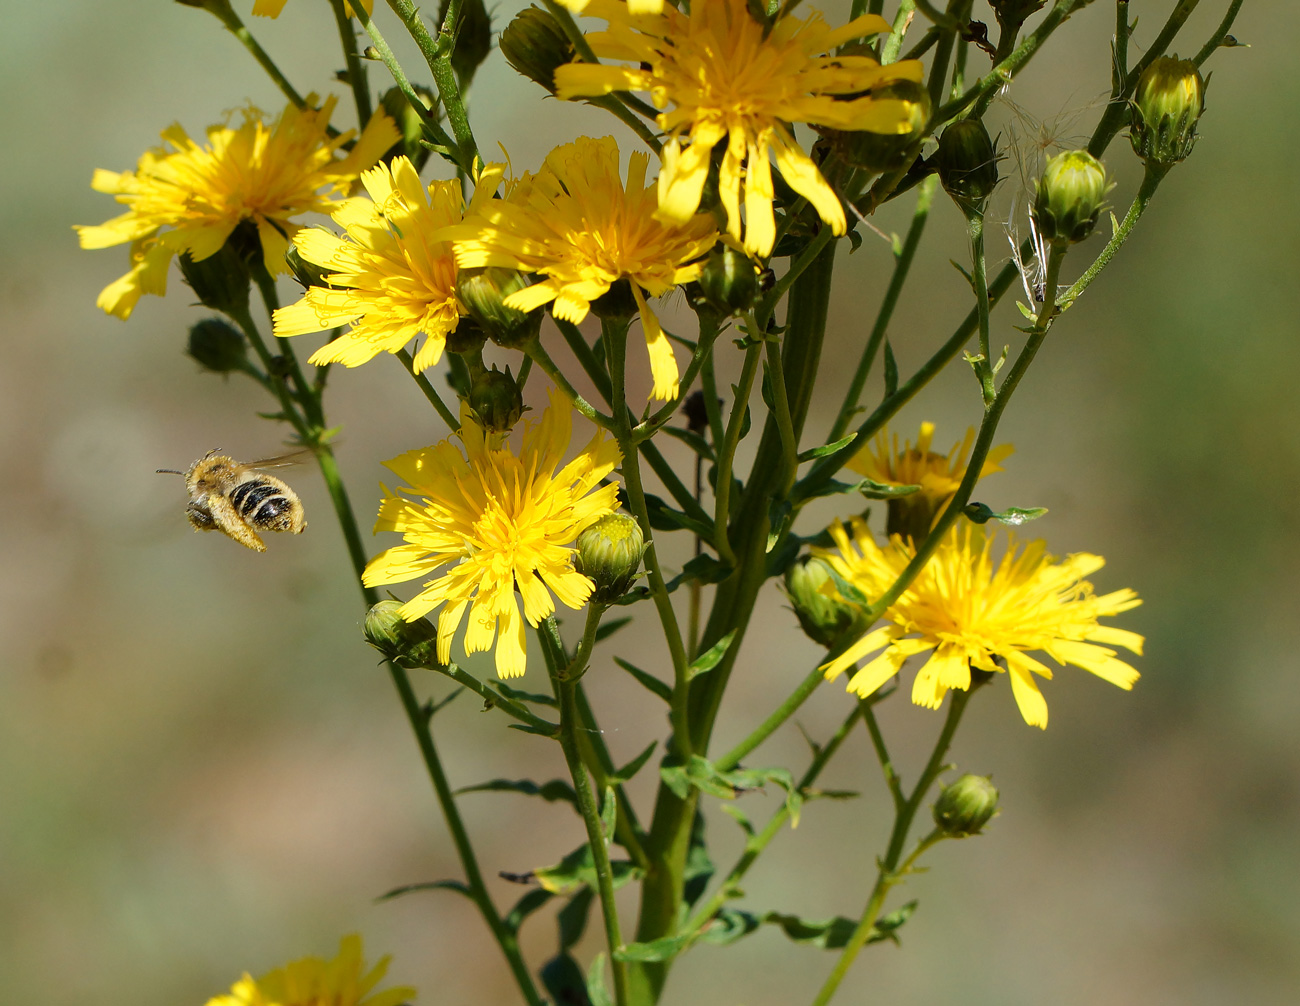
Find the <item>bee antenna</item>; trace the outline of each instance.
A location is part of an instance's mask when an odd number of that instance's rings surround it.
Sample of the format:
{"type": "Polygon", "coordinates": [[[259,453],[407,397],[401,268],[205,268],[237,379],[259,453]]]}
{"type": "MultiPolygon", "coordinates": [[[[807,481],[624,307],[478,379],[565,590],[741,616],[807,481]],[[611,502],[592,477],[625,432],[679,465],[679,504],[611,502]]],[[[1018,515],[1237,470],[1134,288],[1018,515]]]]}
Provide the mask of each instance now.
{"type": "Polygon", "coordinates": [[[155,473],[166,473],[173,474],[184,475],[185,473],[178,470],[168,469],[158,469],[155,473]]]}

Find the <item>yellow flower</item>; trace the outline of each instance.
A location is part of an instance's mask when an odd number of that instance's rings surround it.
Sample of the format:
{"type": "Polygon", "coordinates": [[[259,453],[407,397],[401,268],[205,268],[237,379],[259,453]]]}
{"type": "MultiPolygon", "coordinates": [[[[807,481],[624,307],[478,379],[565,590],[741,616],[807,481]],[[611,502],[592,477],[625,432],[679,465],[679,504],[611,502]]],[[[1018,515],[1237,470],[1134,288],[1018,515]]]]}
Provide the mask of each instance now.
{"type": "Polygon", "coordinates": [[[410,161],[402,155],[388,165],[380,164],[360,176],[370,198],[356,197],[333,206],[333,220],[345,230],[345,238],[321,228],[301,229],[294,244],[303,259],[324,269],[329,287],[309,287],[301,300],[274,313],[274,335],[288,337],[351,324],[351,330],[321,347],[309,358],[312,364],[340,362],[349,367],[360,366],[382,351],[395,354],[422,332],[427,336],[413,363],[417,372],[439,362],[448,334],[456,330],[461,313],[455,293],[457,270],[451,246],[442,235],[443,229],[460,222],[464,203],[457,181],[434,181],[425,189],[410,161]]]}
{"type": "MultiPolygon", "coordinates": [[[[277,18],[288,0],[255,0],[251,14],[255,16],[261,16],[273,18],[277,18]]],[[[373,0],[360,0],[360,4],[368,16],[373,13],[373,0]]],[[[350,3],[345,3],[345,12],[350,16],[355,16],[350,3]]]]}
{"type": "MultiPolygon", "coordinates": [[[[910,655],[930,653],[913,682],[912,701],[936,709],[949,689],[969,690],[972,669],[1010,673],[1013,694],[1024,720],[1045,729],[1049,712],[1033,675],[1051,679],[1051,669],[1028,654],[1037,650],[1064,664],[1078,666],[1128,691],[1140,674],[1116,656],[1115,645],[1140,654],[1144,638],[1131,631],[1100,625],[1098,619],[1131,609],[1141,603],[1134,591],[1125,588],[1099,597],[1085,578],[1105,565],[1101,557],[1081,552],[1060,560],[1046,554],[1042,541],[1019,548],[1011,537],[998,564],[990,555],[994,536],[963,520],[951,531],[911,585],[883,615],[890,624],[874,630],[823,668],[828,681],[876,651],[882,651],[848,680],[848,689],[865,698],[896,674],[910,655]]],[[[852,541],[842,524],[830,528],[839,550],[813,550],[869,599],[884,593],[915,554],[912,545],[895,535],[884,549],[878,547],[864,521],[854,519],[852,541]]]]}
{"type": "Polygon", "coordinates": [[[746,222],[743,247],[753,255],[768,255],[775,241],[770,156],[790,187],[808,200],[837,236],[846,232],[846,218],[839,198],[795,138],[790,123],[802,122],[839,129],[901,134],[913,129],[909,102],[874,98],[865,91],[899,80],[921,81],[920,61],[902,61],[883,67],[867,56],[833,54],[837,46],[891,29],[879,15],[865,15],[835,30],[815,11],[805,18],[783,15],[769,29],[752,18],[746,0],[710,0],[691,4],[689,14],[666,4],[658,14],[644,14],[616,0],[591,0],[585,11],[610,21],[610,30],[589,37],[596,56],[633,64],[629,66],[574,63],[556,69],[557,96],[564,99],[601,95],[621,90],[647,91],[659,109],[658,124],[668,135],[659,182],[660,214],[666,219],[685,221],[698,209],[714,146],[726,140],[718,183],[731,237],[741,239],[742,178],[746,222]]]}
{"type": "Polygon", "coordinates": [[[457,262],[462,268],[505,267],[543,275],[541,281],[507,296],[505,306],[528,312],[552,300],[555,317],[577,323],[587,316],[591,301],[606,293],[619,279],[628,279],[642,322],[650,357],[654,398],[664,400],[677,396],[679,372],[670,344],[645,300],[699,277],[704,257],[717,240],[717,231],[709,215],[688,215],[682,223],[660,221],[656,216],[658,202],[653,184],[646,185],[647,155],[637,152],[630,154],[627,185],[621,181],[618,146],[611,136],[599,140],[585,137],[551,151],[538,174],[526,174],[515,183],[504,200],[485,200],[463,227],[454,229],[457,262]]]}
{"type": "Polygon", "coordinates": [[[599,485],[621,460],[617,446],[599,431],[576,458],[556,472],[570,441],[573,409],[555,389],[539,423],[527,425],[518,457],[507,444],[495,446],[473,422],[464,422],[459,435],[465,453],[450,439],[385,462],[406,484],[398,489],[412,500],[386,490],[374,531],[402,532],[407,543],[387,550],[369,562],[363,578],[368,587],[410,580],[456,564],[423,584],[425,589],[400,609],[403,619],[416,620],[442,604],[438,625],[438,660],[449,663],[452,637],[472,603],[464,645],[467,653],[489,650],[496,640],[496,672],[504,678],[522,675],[526,667],[525,634],[515,590],[523,597],[523,617],[534,627],[555,610],[551,590],[568,608],[582,608],[592,591],[592,581],[573,570],[574,542],[583,529],[617,508],[617,485],[599,485]]]}
{"type": "Polygon", "coordinates": [[[331,138],[326,131],[336,100],[330,97],[320,109],[288,107],[269,128],[256,108],[246,109],[240,126],[219,125],[208,128],[206,147],[194,142],[179,124],[161,133],[172,149],[156,148],[143,154],[135,172],[95,171],[92,188],[113,194],[129,211],[99,226],[77,226],[82,248],[100,249],[131,241],[131,271],[102,291],[96,304],[106,312],[126,320],[143,293],[165,294],[167,268],[174,254],[184,252],[201,261],[220,250],[237,226],[247,220],[256,226],[266,267],[273,273],[286,271],[283,256],[297,227],[289,218],[308,212],[328,212],[336,195],[348,192],[359,173],[370,166],[400,137],[391,119],[381,114],[374,116],[349,154],[340,157],[339,148],[353,136],[352,131],[331,138]]]}
{"type": "MultiPolygon", "coordinates": [[[[632,14],[658,14],[663,10],[664,0],[627,0],[628,11],[632,14]]],[[[591,0],[557,0],[561,5],[576,14],[582,14],[591,2],[591,0]]]]}
{"type": "Polygon", "coordinates": [[[414,998],[417,992],[411,987],[395,987],[371,994],[386,972],[390,958],[385,956],[367,971],[363,962],[361,937],[354,934],[342,938],[338,956],[328,962],[314,956],[297,960],[255,979],[247,974],[233,985],[230,993],[216,996],[209,1000],[207,1006],[397,1006],[414,998]]]}
{"type": "MultiPolygon", "coordinates": [[[[887,431],[881,431],[873,445],[865,445],[846,466],[866,478],[888,486],[920,485],[920,491],[888,500],[887,535],[898,534],[918,540],[926,535],[934,521],[959,487],[965,472],[975,437],[975,429],[969,428],[964,439],[945,455],[930,451],[935,424],[922,422],[916,447],[906,440],[900,452],[897,434],[891,439],[887,431]]],[[[999,445],[988,452],[980,473],[981,478],[1003,470],[1001,464],[1014,450],[1013,445],[999,445]]]]}

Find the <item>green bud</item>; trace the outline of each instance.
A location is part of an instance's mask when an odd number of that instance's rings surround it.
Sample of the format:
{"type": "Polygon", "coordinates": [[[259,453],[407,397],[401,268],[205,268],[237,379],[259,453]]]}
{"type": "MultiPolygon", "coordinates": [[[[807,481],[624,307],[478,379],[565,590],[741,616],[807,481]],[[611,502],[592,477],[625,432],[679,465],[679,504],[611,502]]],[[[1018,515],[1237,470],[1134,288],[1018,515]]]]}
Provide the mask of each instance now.
{"type": "Polygon", "coordinates": [[[604,517],[588,527],[578,536],[575,569],[592,580],[595,585],[592,600],[600,604],[612,604],[627,592],[635,580],[645,549],[642,531],[637,520],[628,514],[614,513],[604,517]]]}
{"type": "Polygon", "coordinates": [[[1029,17],[1045,6],[1047,0],[989,0],[998,21],[1004,30],[1017,31],[1029,17]]]}
{"type": "Polygon", "coordinates": [[[1049,243],[1067,244],[1082,241],[1092,233],[1103,208],[1103,201],[1108,188],[1105,170],[1101,162],[1084,150],[1065,151],[1050,159],[1039,181],[1031,215],[1038,233],[1049,243]]]}
{"type": "Polygon", "coordinates": [[[464,355],[468,354],[473,355],[481,350],[487,339],[487,335],[483,328],[473,317],[463,316],[458,319],[457,327],[446,335],[446,348],[448,352],[464,355]]]}
{"type": "Polygon", "coordinates": [[[187,353],[207,370],[217,373],[227,373],[247,368],[247,344],[243,334],[223,319],[214,317],[202,320],[190,328],[188,341],[187,353]]]}
{"type": "Polygon", "coordinates": [[[614,282],[608,290],[591,302],[591,312],[601,320],[620,321],[631,319],[639,310],[633,294],[630,281],[624,277],[614,282]]]}
{"type": "Polygon", "coordinates": [[[906,133],[883,134],[863,130],[845,131],[828,131],[837,154],[850,165],[876,173],[881,173],[899,168],[908,149],[914,145],[916,136],[928,125],[931,109],[928,92],[924,84],[908,80],[898,80],[872,90],[871,95],[876,99],[908,102],[911,130],[906,133]]]}
{"type": "Polygon", "coordinates": [[[427,618],[405,621],[399,613],[401,602],[389,599],[377,602],[366,614],[363,625],[363,634],[366,641],[391,661],[407,668],[423,667],[430,668],[440,666],[437,659],[436,628],[427,618]]]}
{"type": "Polygon", "coordinates": [[[497,370],[494,365],[493,370],[484,370],[474,379],[468,398],[468,403],[483,429],[495,433],[509,431],[520,418],[524,409],[521,390],[508,369],[503,373],[497,370]]]}
{"type": "Polygon", "coordinates": [[[720,242],[709,255],[698,281],[700,288],[709,305],[725,316],[731,316],[752,308],[759,291],[758,271],[754,263],[745,253],[720,242]]]}
{"type": "Polygon", "coordinates": [[[509,295],[529,285],[528,277],[515,270],[497,267],[459,270],[457,282],[457,294],[462,304],[494,342],[506,348],[520,348],[537,335],[541,322],[541,309],[527,313],[505,306],[504,301],[509,295]]]}
{"type": "Polygon", "coordinates": [[[996,150],[987,130],[980,120],[963,119],[954,122],[940,135],[934,159],[942,184],[951,197],[964,208],[978,209],[991,193],[999,180],[996,150]]]}
{"type": "MultiPolygon", "coordinates": [[[[451,65],[457,76],[462,90],[469,86],[479,66],[485,61],[491,50],[493,33],[491,19],[482,0],[461,0],[458,19],[453,28],[455,43],[451,56],[451,65]]],[[[445,23],[449,0],[442,0],[437,21],[440,25],[445,23]]]]}
{"type": "Polygon", "coordinates": [[[383,159],[390,163],[395,157],[404,155],[411,161],[417,172],[423,168],[430,154],[430,150],[419,142],[424,138],[423,123],[437,105],[434,93],[422,85],[414,85],[415,92],[422,102],[426,113],[424,117],[413,108],[403,92],[397,87],[391,88],[381,96],[380,104],[384,112],[396,123],[402,138],[386,152],[383,159]]]}
{"type": "Polygon", "coordinates": [[[858,606],[822,591],[832,582],[831,570],[821,558],[811,558],[794,563],[785,574],[785,586],[802,629],[809,638],[823,646],[830,646],[852,625],[861,610],[858,606]]]}
{"type": "Polygon", "coordinates": [[[285,261],[295,279],[305,288],[316,287],[326,288],[331,285],[326,282],[324,277],[329,274],[331,270],[304,259],[295,244],[291,244],[285,254],[285,261]]]}
{"type": "Polygon", "coordinates": [[[979,834],[981,830],[996,813],[998,808],[999,795],[990,778],[971,774],[964,774],[942,790],[941,794],[933,806],[933,817],[936,825],[947,837],[960,838],[979,834]]]}
{"type": "Polygon", "coordinates": [[[194,260],[187,252],[181,252],[178,259],[183,278],[192,289],[202,305],[229,315],[237,315],[247,311],[249,300],[250,275],[247,262],[231,239],[219,251],[199,261],[194,260]]]}
{"type": "Polygon", "coordinates": [[[1190,154],[1196,139],[1196,126],[1204,108],[1205,82],[1194,62],[1173,57],[1160,57],[1151,63],[1140,76],[1131,105],[1130,137],[1134,150],[1144,160],[1167,166],[1185,159],[1190,154]]]}
{"type": "Polygon", "coordinates": [[[550,13],[535,6],[530,6],[519,13],[502,33],[499,40],[499,46],[508,63],[514,70],[539,84],[551,93],[555,94],[554,71],[560,66],[573,61],[575,50],[560,25],[550,13]]]}

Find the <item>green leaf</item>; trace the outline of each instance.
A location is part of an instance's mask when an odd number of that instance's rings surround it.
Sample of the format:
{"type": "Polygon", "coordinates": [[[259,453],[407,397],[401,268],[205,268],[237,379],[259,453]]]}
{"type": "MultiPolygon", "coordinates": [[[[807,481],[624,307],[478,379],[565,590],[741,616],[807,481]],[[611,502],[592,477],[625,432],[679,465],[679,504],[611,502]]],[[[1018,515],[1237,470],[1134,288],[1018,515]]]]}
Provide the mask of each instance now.
{"type": "Polygon", "coordinates": [[[553,896],[551,892],[538,888],[529,891],[522,896],[502,921],[507,930],[512,933],[517,934],[525,919],[549,901],[553,896]]]}
{"type": "Polygon", "coordinates": [[[793,517],[793,506],[789,499],[782,498],[772,500],[769,505],[769,529],[766,540],[765,551],[769,554],[788,529],[793,517]]]}
{"type": "Polygon", "coordinates": [[[712,525],[688,515],[671,507],[661,498],[650,494],[645,495],[649,521],[653,529],[664,531],[687,530],[691,531],[704,540],[712,544],[714,529],[712,525]]]}
{"type": "Polygon", "coordinates": [[[986,505],[982,503],[970,503],[963,509],[963,514],[977,524],[983,524],[991,520],[996,520],[1008,526],[1016,527],[1045,515],[1049,511],[1045,508],[1025,508],[1012,507],[1000,512],[994,512],[986,505]]]}
{"type": "Polygon", "coordinates": [[[712,446],[705,437],[696,431],[684,428],[665,426],[661,431],[687,444],[696,454],[705,460],[711,462],[715,461],[715,454],[712,446]]]}
{"type": "Polygon", "coordinates": [[[514,729],[523,732],[546,737],[554,737],[558,736],[558,726],[548,725],[535,725],[527,723],[512,723],[507,725],[509,729],[514,729]]]}
{"type": "Polygon", "coordinates": [[[463,685],[454,690],[445,698],[439,702],[431,702],[427,704],[424,710],[427,719],[431,719],[435,715],[447,706],[461,694],[467,690],[463,685]]]}
{"type": "Polygon", "coordinates": [[[898,945],[897,930],[902,927],[916,910],[919,902],[915,899],[905,904],[896,910],[883,916],[877,920],[867,941],[868,944],[888,940],[898,945]]]}
{"type": "Polygon", "coordinates": [[[615,950],[612,956],[618,960],[628,962],[660,962],[672,960],[681,952],[690,938],[688,934],[660,938],[646,943],[631,943],[615,950]]]}
{"type": "Polygon", "coordinates": [[[608,777],[609,781],[616,784],[627,782],[635,776],[647,762],[658,746],[658,741],[652,741],[643,752],[612,775],[608,777]]]}
{"type": "Polygon", "coordinates": [[[1023,317],[1032,322],[1036,320],[1036,314],[1026,305],[1022,302],[1016,300],[1016,305],[1023,317]]]}
{"type": "Polygon", "coordinates": [[[576,806],[576,795],[570,783],[556,778],[540,785],[531,780],[511,780],[498,778],[484,783],[463,787],[455,791],[455,795],[477,792],[513,792],[531,796],[539,796],[548,802],[564,801],[576,806]]]}
{"type": "Polygon", "coordinates": [[[633,620],[632,616],[627,616],[610,620],[602,623],[597,629],[594,637],[596,642],[600,642],[610,637],[633,620]]]}
{"type": "Polygon", "coordinates": [[[604,973],[606,960],[604,951],[599,951],[593,959],[587,977],[586,990],[591,1006],[616,1006],[605,984],[604,973]]]}
{"type": "Polygon", "coordinates": [[[586,979],[579,964],[569,953],[563,951],[545,963],[539,971],[541,981],[553,1001],[568,1006],[593,1006],[588,997],[586,989],[586,979]]]}
{"type": "Polygon", "coordinates": [[[803,463],[833,453],[851,444],[857,437],[857,433],[852,433],[847,436],[832,443],[803,451],[798,454],[798,462],[803,463]]]}
{"type": "MultiPolygon", "coordinates": [[[[534,870],[523,878],[525,882],[533,879],[545,889],[560,895],[571,895],[584,885],[595,887],[597,883],[590,847],[584,843],[553,866],[534,870]]],[[[641,870],[626,860],[616,860],[611,863],[614,885],[616,889],[642,874],[641,870]]]]}
{"type": "Polygon", "coordinates": [[[602,833],[607,847],[609,845],[615,830],[617,815],[617,801],[614,788],[610,785],[605,786],[602,796],[602,803],[600,809],[600,820],[602,833]]]}
{"type": "Polygon", "coordinates": [[[754,826],[746,814],[736,805],[732,803],[722,804],[720,809],[729,816],[735,820],[748,837],[755,834],[754,826]]]}
{"type": "Polygon", "coordinates": [[[473,895],[470,889],[465,883],[455,880],[441,880],[430,882],[424,882],[400,886],[390,890],[377,898],[377,902],[387,901],[404,895],[421,891],[444,890],[456,892],[472,900],[473,895]]]}
{"type": "Polygon", "coordinates": [[[896,393],[898,385],[898,369],[897,364],[890,341],[886,339],[884,345],[884,396],[889,399],[896,393]]]}
{"type": "Polygon", "coordinates": [[[852,488],[867,498],[886,500],[914,494],[922,488],[918,485],[893,485],[881,483],[865,477],[852,488]]]}
{"type": "Polygon", "coordinates": [[[672,688],[660,679],[638,668],[629,662],[616,656],[613,661],[620,667],[632,675],[639,683],[666,702],[672,704],[672,688]]]}
{"type": "Polygon", "coordinates": [[[517,702],[540,704],[554,708],[558,706],[557,700],[552,696],[544,694],[528,692],[516,689],[499,680],[495,682],[495,687],[507,698],[517,702]]]}
{"type": "Polygon", "coordinates": [[[683,899],[686,904],[693,906],[704,894],[715,871],[715,865],[709,856],[706,838],[706,823],[703,813],[697,808],[692,824],[689,847],[683,874],[683,899]]]}
{"type": "MultiPolygon", "coordinates": [[[[839,949],[845,946],[858,925],[858,921],[840,916],[822,920],[805,920],[795,915],[773,912],[769,912],[762,916],[762,922],[779,926],[791,940],[827,949],[839,949]]],[[[896,933],[914,912],[918,902],[912,901],[877,920],[866,942],[870,944],[887,940],[898,942],[896,933]]]]}
{"type": "Polygon", "coordinates": [[[670,594],[686,582],[697,582],[703,584],[718,583],[731,573],[732,567],[721,562],[712,556],[702,554],[693,558],[683,565],[681,573],[668,582],[666,588],[670,594]]]}
{"type": "Polygon", "coordinates": [[[722,946],[728,945],[753,932],[762,924],[763,919],[749,912],[724,907],[700,929],[697,937],[700,942],[722,946]]]}
{"type": "Polygon", "coordinates": [[[816,488],[810,490],[805,486],[797,485],[791,494],[792,501],[798,503],[817,498],[857,492],[870,499],[889,499],[913,494],[921,489],[919,485],[900,486],[883,484],[870,479],[865,479],[852,483],[831,479],[818,482],[816,488]]]}
{"type": "Polygon", "coordinates": [[[556,918],[559,934],[560,950],[567,950],[574,946],[581,939],[588,921],[590,909],[595,899],[595,893],[591,887],[582,887],[573,895],[559,911],[556,918]]]}
{"type": "Polygon", "coordinates": [[[724,636],[708,650],[696,658],[688,667],[686,671],[686,677],[688,681],[715,668],[723,659],[736,635],[737,630],[733,629],[724,636]]]}

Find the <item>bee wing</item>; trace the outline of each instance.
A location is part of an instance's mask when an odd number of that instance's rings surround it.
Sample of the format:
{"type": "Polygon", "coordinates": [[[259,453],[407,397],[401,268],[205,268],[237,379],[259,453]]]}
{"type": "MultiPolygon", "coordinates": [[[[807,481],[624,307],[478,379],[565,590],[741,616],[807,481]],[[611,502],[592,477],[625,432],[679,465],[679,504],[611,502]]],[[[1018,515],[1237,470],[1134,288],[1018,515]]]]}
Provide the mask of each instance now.
{"type": "Polygon", "coordinates": [[[268,469],[292,466],[304,463],[313,453],[310,448],[304,448],[285,454],[243,463],[242,467],[249,469],[268,469]]]}

